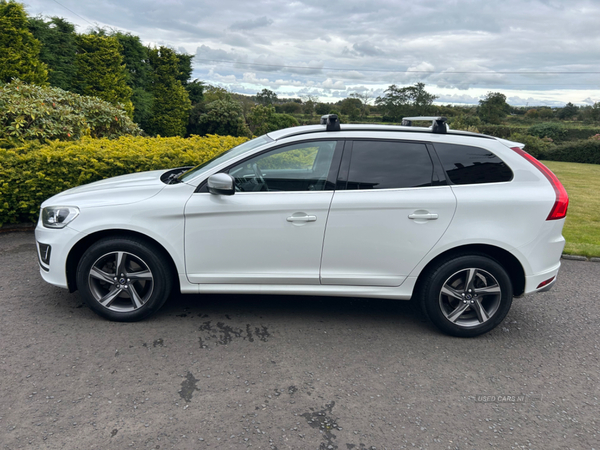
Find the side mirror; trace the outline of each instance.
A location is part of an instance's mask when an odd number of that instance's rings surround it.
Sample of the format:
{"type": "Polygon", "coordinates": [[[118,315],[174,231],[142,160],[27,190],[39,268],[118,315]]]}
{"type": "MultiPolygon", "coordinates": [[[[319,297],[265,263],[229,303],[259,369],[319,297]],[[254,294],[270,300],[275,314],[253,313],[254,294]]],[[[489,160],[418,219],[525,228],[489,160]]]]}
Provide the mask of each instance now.
{"type": "Polygon", "coordinates": [[[207,182],[209,193],[217,195],[233,195],[235,192],[235,183],[234,179],[231,175],[224,173],[217,173],[209,177],[207,182]]]}

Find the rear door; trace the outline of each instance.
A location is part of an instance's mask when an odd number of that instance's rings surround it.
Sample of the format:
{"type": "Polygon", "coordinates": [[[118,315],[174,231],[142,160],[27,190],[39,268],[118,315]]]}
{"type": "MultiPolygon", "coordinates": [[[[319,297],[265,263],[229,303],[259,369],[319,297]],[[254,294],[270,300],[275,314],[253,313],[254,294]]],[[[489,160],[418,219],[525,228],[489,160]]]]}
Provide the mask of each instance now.
{"type": "Polygon", "coordinates": [[[439,162],[434,166],[432,155],[426,143],[389,140],[355,140],[346,144],[337,187],[333,197],[326,229],[321,267],[321,283],[332,285],[399,286],[417,264],[432,248],[445,232],[452,220],[456,207],[456,200],[443,175],[438,170],[439,162]]]}

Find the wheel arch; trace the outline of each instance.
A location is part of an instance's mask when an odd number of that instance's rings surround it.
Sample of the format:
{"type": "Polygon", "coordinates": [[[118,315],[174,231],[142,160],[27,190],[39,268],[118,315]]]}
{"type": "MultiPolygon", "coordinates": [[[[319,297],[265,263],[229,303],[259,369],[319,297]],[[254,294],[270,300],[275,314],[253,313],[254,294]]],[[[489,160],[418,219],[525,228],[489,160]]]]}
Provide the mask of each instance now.
{"type": "Polygon", "coordinates": [[[86,249],[98,241],[105,238],[114,237],[136,238],[149,243],[159,248],[168,264],[173,277],[173,288],[180,290],[180,283],[176,266],[172,257],[162,244],[156,240],[142,233],[130,230],[122,229],[111,229],[98,231],[84,237],[75,244],[71,249],[67,258],[66,265],[66,275],[69,292],[74,292],[78,289],[76,278],[77,266],[86,249]]]}
{"type": "Polygon", "coordinates": [[[513,290],[513,294],[516,298],[524,294],[525,288],[525,272],[523,267],[519,260],[512,254],[506,250],[492,245],[482,244],[470,244],[447,250],[429,261],[420,273],[417,280],[414,290],[415,294],[419,292],[422,281],[433,266],[437,265],[441,260],[448,260],[460,255],[471,254],[478,254],[490,257],[498,262],[507,272],[512,284],[513,290]]]}

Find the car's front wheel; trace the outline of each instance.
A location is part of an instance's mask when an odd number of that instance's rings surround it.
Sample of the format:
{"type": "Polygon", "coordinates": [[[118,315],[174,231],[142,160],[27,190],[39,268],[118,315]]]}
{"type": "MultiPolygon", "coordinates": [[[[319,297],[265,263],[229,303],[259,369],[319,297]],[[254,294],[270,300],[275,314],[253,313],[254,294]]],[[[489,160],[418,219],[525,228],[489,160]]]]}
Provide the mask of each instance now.
{"type": "Polygon", "coordinates": [[[431,268],[425,277],[421,286],[421,299],[424,309],[431,320],[439,329],[448,334],[461,337],[474,337],[490,331],[503,321],[511,306],[513,296],[512,283],[505,269],[496,261],[484,255],[468,254],[443,261],[431,268]]]}
{"type": "Polygon", "coordinates": [[[172,277],[162,251],[154,245],[137,239],[125,237],[111,237],[95,242],[85,253],[78,264],[77,275],[77,285],[82,296],[91,309],[102,317],[115,321],[135,321],[143,319],[156,312],[165,302],[171,293],[172,277]]]}

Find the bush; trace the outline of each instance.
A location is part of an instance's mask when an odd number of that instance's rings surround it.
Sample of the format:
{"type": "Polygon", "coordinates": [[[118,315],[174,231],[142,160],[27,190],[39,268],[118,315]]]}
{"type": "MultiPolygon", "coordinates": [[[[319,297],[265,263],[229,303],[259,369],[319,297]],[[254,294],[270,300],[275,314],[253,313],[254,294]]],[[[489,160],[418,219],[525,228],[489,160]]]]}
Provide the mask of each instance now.
{"type": "Polygon", "coordinates": [[[134,172],[197,165],[247,140],[245,137],[240,138],[212,135],[205,137],[193,136],[187,139],[177,137],[165,138],[125,137],[114,140],[85,138],[77,142],[65,142],[55,141],[47,145],[31,143],[23,147],[12,149],[0,149],[0,225],[4,223],[17,223],[37,220],[40,204],[49,197],[69,188],[106,178],[134,172]]]}
{"type": "Polygon", "coordinates": [[[557,161],[581,163],[592,164],[600,164],[600,140],[592,139],[566,142],[547,151],[542,156],[542,158],[553,161],[557,161]]]}
{"type": "Polygon", "coordinates": [[[455,117],[448,121],[448,125],[449,125],[451,129],[468,131],[472,132],[479,133],[479,128],[482,124],[478,116],[470,116],[462,114],[456,117],[455,117]]]}
{"type": "Polygon", "coordinates": [[[127,115],[124,109],[94,97],[83,96],[52,87],[41,87],[16,80],[0,87],[0,141],[23,142],[27,140],[38,140],[43,143],[54,139],[74,141],[84,136],[99,138],[114,138],[128,134],[139,135],[141,130],[127,115]]]}
{"type": "Polygon", "coordinates": [[[527,129],[523,127],[514,127],[502,125],[485,124],[477,125],[477,129],[483,134],[505,139],[509,139],[513,133],[524,133],[527,129]]]}
{"type": "Polygon", "coordinates": [[[204,109],[205,113],[201,114],[196,117],[198,123],[194,125],[194,131],[201,135],[210,134],[215,134],[235,136],[245,136],[250,137],[252,134],[249,129],[244,120],[242,108],[241,104],[234,100],[227,94],[225,98],[216,100],[205,104],[204,109]]]}
{"type": "Polygon", "coordinates": [[[273,124],[276,130],[283,129],[291,127],[298,126],[299,124],[298,120],[292,116],[287,114],[277,114],[277,113],[273,115],[272,125],[273,124]]]}
{"type": "Polygon", "coordinates": [[[529,153],[533,156],[538,159],[543,158],[546,153],[551,149],[555,147],[552,141],[548,138],[543,139],[538,137],[527,134],[521,133],[514,133],[510,135],[509,140],[525,144],[524,150],[529,153]]]}
{"type": "Polygon", "coordinates": [[[275,112],[275,108],[271,106],[256,105],[258,106],[253,107],[247,119],[251,130],[253,134],[259,136],[269,132],[290,127],[297,126],[299,122],[293,116],[286,114],[279,114],[275,112]]]}
{"type": "Polygon", "coordinates": [[[542,138],[549,138],[555,141],[560,141],[564,140],[566,135],[566,131],[564,127],[560,124],[556,123],[541,123],[531,126],[528,130],[528,134],[542,138]]]}

